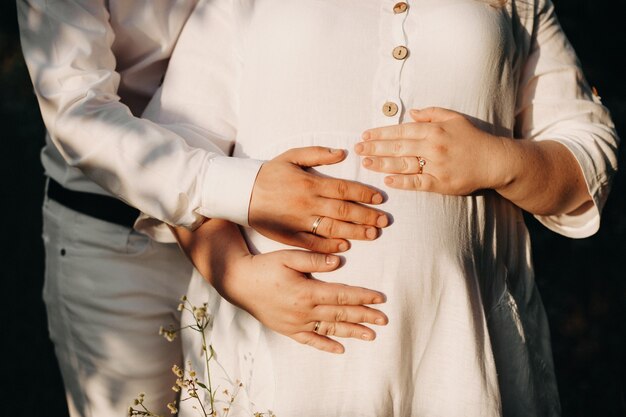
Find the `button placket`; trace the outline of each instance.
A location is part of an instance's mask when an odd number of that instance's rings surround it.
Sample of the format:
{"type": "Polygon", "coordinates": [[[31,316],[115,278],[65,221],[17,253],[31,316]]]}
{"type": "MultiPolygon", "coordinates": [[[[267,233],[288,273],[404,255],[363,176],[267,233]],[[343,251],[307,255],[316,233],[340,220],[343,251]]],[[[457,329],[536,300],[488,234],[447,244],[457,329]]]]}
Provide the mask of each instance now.
{"type": "Polygon", "coordinates": [[[387,125],[400,122],[403,114],[403,104],[400,97],[401,85],[401,75],[404,64],[410,55],[410,51],[407,45],[404,25],[410,8],[408,2],[384,1],[381,4],[379,30],[379,62],[374,85],[374,105],[373,122],[374,126],[387,125]]]}
{"type": "Polygon", "coordinates": [[[408,3],[404,2],[394,3],[392,7],[393,14],[390,23],[391,39],[394,45],[391,50],[391,57],[393,62],[390,62],[389,70],[392,71],[391,78],[393,81],[389,87],[392,89],[393,99],[388,100],[383,106],[383,113],[388,119],[392,118],[395,123],[399,123],[403,112],[403,104],[400,98],[401,78],[401,74],[405,61],[409,55],[409,50],[407,46],[406,37],[404,29],[404,25],[408,14],[408,3]]]}

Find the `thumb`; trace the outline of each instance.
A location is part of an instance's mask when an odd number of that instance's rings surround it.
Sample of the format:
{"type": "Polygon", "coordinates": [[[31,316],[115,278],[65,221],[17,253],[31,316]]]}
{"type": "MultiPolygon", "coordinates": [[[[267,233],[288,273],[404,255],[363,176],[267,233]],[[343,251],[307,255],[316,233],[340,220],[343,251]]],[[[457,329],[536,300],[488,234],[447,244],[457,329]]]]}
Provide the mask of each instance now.
{"type": "Polygon", "coordinates": [[[340,264],[340,259],[337,255],[323,254],[312,252],[296,250],[283,250],[283,261],[284,265],[296,271],[303,273],[328,272],[337,269],[340,264]]]}
{"type": "Polygon", "coordinates": [[[323,165],[335,164],[343,160],[346,156],[345,152],[341,149],[336,149],[317,146],[309,146],[311,147],[294,148],[289,150],[274,158],[274,160],[289,162],[302,167],[313,167],[323,165]]]}
{"type": "Polygon", "coordinates": [[[428,107],[430,108],[418,109],[414,109],[410,110],[410,114],[413,120],[416,122],[426,123],[431,122],[437,123],[438,122],[444,122],[457,117],[461,114],[451,110],[438,107],[428,107]]]}

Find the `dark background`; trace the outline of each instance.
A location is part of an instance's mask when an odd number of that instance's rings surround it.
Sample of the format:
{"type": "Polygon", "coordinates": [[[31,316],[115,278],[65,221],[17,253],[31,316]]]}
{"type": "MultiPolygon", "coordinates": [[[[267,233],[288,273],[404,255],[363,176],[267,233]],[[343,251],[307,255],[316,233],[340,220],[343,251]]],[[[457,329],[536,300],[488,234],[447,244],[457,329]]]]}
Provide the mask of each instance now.
{"type": "MultiPolygon", "coordinates": [[[[20,50],[14,1],[0,0],[0,137],[1,141],[0,186],[0,217],[4,222],[0,227],[1,293],[3,297],[1,323],[3,396],[0,414],[15,417],[26,416],[61,417],[67,415],[63,390],[52,347],[47,335],[45,310],[41,298],[43,275],[43,250],[41,240],[41,203],[44,183],[39,157],[44,131],[20,50]]],[[[604,210],[602,227],[598,234],[588,239],[571,240],[552,233],[527,216],[527,223],[531,231],[537,279],[551,325],[554,356],[564,416],[626,416],[626,190],[625,177],[621,172],[616,178],[610,198],[604,210]]],[[[554,0],[563,26],[580,57],[589,82],[597,88],[612,113],[620,134],[626,135],[626,0],[554,0]]],[[[626,167],[623,148],[619,165],[626,167]]]]}

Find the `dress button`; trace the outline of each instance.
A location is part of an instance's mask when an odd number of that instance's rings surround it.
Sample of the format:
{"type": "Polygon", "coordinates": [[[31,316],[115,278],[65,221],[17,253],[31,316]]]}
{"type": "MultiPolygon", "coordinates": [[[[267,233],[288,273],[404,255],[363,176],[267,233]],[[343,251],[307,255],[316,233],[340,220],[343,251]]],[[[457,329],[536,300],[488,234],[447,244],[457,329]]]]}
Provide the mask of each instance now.
{"type": "Polygon", "coordinates": [[[398,46],[393,49],[392,54],[394,58],[398,60],[402,60],[406,58],[407,57],[409,53],[408,49],[404,46],[398,46]]]}
{"type": "Polygon", "coordinates": [[[408,8],[408,4],[405,2],[399,2],[394,5],[393,10],[395,14],[405,13],[408,8]]]}
{"type": "Polygon", "coordinates": [[[398,106],[396,103],[392,102],[386,102],[383,106],[383,112],[386,116],[391,117],[395,116],[397,114],[398,110],[398,106]]]}

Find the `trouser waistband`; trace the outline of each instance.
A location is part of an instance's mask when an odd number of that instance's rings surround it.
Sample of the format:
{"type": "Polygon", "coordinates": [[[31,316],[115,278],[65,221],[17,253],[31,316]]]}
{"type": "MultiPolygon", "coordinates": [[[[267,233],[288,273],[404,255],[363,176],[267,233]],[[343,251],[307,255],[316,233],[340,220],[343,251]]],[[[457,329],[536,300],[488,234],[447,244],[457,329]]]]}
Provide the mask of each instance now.
{"type": "Polygon", "coordinates": [[[52,199],[66,207],[86,215],[105,221],[123,226],[131,229],[133,225],[140,213],[138,210],[115,198],[97,194],[70,190],[66,188],[51,178],[50,177],[47,192],[48,198],[52,199]]]}

